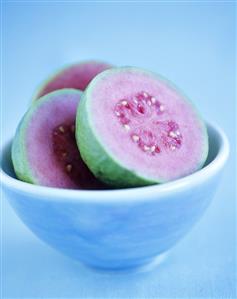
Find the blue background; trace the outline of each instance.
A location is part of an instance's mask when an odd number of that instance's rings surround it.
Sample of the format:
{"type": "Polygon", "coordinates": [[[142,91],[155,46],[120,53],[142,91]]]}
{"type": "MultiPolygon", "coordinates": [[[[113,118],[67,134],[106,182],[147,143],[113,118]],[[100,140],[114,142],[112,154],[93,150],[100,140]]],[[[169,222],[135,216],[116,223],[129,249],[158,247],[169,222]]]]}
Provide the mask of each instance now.
{"type": "Polygon", "coordinates": [[[236,298],[235,280],[236,270],[235,241],[235,218],[236,206],[234,159],[235,123],[235,2],[176,2],[130,3],[122,2],[112,3],[60,2],[52,1],[38,2],[4,1],[3,6],[2,54],[3,58],[2,73],[3,78],[2,123],[3,140],[11,138],[18,122],[27,108],[36,86],[52,72],[64,64],[92,58],[103,60],[119,65],[133,65],[143,67],[158,72],[172,80],[186,92],[195,103],[205,118],[216,122],[226,131],[231,144],[232,152],[217,194],[213,202],[204,216],[188,236],[175,247],[164,264],[149,273],[114,274],[94,272],[52,250],[36,238],[20,221],[4,199],[2,203],[3,271],[3,297],[33,298],[62,297],[93,298],[140,298],[181,297],[193,298],[199,297],[236,298]]]}

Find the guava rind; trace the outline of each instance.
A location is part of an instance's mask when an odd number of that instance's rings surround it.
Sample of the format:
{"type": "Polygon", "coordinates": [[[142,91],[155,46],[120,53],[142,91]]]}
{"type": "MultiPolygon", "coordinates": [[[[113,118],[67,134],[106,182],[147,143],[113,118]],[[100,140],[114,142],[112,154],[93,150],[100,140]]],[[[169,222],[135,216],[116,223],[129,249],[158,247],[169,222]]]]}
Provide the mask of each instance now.
{"type": "Polygon", "coordinates": [[[24,139],[24,135],[26,128],[26,124],[23,120],[27,118],[26,113],[25,115],[19,124],[16,131],[13,141],[11,149],[11,157],[13,165],[14,170],[17,177],[18,178],[23,181],[26,182],[33,184],[38,184],[37,180],[34,176],[28,163],[28,161],[26,157],[26,151],[25,144],[21,141],[24,139]]]}
{"type": "Polygon", "coordinates": [[[208,138],[206,126],[195,107],[183,92],[172,83],[163,77],[154,73],[133,67],[122,67],[118,68],[114,68],[103,72],[95,77],[88,86],[83,95],[77,110],[76,127],[76,138],[81,155],[84,161],[95,176],[105,183],[118,187],[132,187],[149,185],[166,182],[161,179],[148,177],[145,175],[133,169],[129,169],[113,156],[113,155],[96,133],[93,122],[90,117],[90,113],[88,108],[92,100],[91,96],[94,86],[110,74],[126,70],[138,72],[144,72],[159,79],[160,80],[167,83],[171,87],[175,89],[192,107],[195,112],[203,131],[204,145],[201,159],[199,164],[197,165],[196,170],[200,169],[205,163],[208,153],[208,138]]]}
{"type": "MultiPolygon", "coordinates": [[[[51,84],[61,80],[62,76],[67,72],[69,72],[73,69],[77,68],[79,70],[85,67],[96,68],[94,69],[99,68],[99,70],[98,71],[94,70],[94,75],[90,74],[90,82],[94,77],[95,75],[99,74],[99,72],[103,71],[112,67],[113,66],[109,64],[104,62],[93,60],[87,60],[89,61],[85,61],[78,63],[67,65],[60,69],[54,73],[47,79],[43,81],[37,89],[33,96],[33,101],[34,101],[50,92],[46,91],[51,84]]],[[[59,87],[61,86],[49,91],[51,92],[56,90],[69,88],[70,89],[74,89],[83,90],[87,87],[82,88],[82,87],[78,89],[72,84],[68,82],[67,81],[67,86],[59,87]]],[[[83,81],[83,78],[77,78],[77,82],[83,81]]]]}

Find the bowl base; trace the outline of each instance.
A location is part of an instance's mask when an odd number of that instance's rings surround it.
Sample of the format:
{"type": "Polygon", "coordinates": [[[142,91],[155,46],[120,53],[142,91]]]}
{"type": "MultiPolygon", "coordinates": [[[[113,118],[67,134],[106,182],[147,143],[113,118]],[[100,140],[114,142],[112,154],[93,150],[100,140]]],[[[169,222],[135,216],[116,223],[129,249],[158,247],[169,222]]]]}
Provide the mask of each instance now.
{"type": "Polygon", "coordinates": [[[106,267],[101,267],[87,264],[83,264],[87,267],[95,271],[102,273],[112,273],[116,274],[125,273],[137,273],[148,272],[153,270],[160,265],[165,261],[168,255],[168,252],[166,252],[156,256],[150,260],[144,263],[138,265],[125,267],[127,266],[116,268],[118,267],[110,267],[112,268],[106,267]]]}

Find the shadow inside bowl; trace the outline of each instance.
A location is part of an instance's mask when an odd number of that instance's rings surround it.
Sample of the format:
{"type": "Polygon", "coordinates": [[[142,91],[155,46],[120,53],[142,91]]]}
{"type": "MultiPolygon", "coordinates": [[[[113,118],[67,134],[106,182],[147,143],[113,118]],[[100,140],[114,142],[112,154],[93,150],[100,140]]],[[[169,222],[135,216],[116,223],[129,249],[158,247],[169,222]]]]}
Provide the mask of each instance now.
{"type": "MultiPolygon", "coordinates": [[[[209,150],[207,159],[203,167],[204,168],[208,165],[213,161],[214,161],[218,154],[220,150],[221,146],[221,138],[219,133],[215,127],[207,123],[207,127],[209,142],[209,150]]],[[[16,177],[13,167],[11,157],[11,145],[12,141],[9,141],[3,148],[1,155],[1,167],[4,172],[10,177],[18,180],[16,177]]],[[[142,188],[144,187],[139,187],[142,188]]]]}

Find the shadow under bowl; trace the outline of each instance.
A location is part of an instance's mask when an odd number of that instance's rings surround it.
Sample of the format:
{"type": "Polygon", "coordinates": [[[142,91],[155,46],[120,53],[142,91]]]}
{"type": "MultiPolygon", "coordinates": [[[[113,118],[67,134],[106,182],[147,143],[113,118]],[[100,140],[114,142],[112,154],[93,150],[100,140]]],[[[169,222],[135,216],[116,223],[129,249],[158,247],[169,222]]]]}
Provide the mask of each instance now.
{"type": "Polygon", "coordinates": [[[167,251],[186,235],[203,214],[211,201],[220,181],[222,171],[229,154],[229,144],[223,131],[215,125],[207,123],[209,140],[209,154],[205,166],[195,173],[180,179],[164,184],[135,188],[111,190],[70,190],[38,186],[19,181],[15,176],[10,157],[10,150],[11,142],[7,143],[3,148],[1,160],[1,175],[3,190],[7,198],[19,217],[36,236],[57,250],[89,266],[98,268],[118,270],[139,267],[149,263],[167,251]]]}

